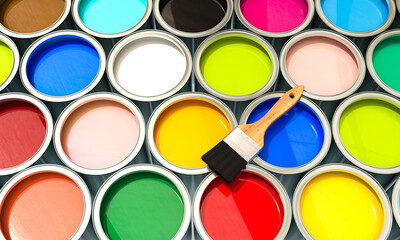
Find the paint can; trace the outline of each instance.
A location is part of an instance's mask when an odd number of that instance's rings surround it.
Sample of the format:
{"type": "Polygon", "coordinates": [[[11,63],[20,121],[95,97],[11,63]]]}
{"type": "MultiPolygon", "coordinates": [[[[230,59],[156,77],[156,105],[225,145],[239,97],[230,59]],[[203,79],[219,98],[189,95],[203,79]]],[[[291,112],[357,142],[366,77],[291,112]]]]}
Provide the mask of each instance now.
{"type": "Polygon", "coordinates": [[[174,96],[166,100],[157,107],[152,114],[148,122],[147,135],[147,142],[151,152],[158,162],[168,169],[182,174],[193,175],[203,174],[210,171],[206,163],[201,160],[201,156],[217,144],[236,127],[237,123],[234,115],[230,109],[221,101],[207,94],[199,93],[182,93],[174,96]]]}
{"type": "Polygon", "coordinates": [[[23,239],[27,236],[34,238],[46,240],[57,239],[65,239],[78,240],[84,232],[90,219],[91,209],[91,198],[90,193],[85,183],[80,176],[67,168],[56,165],[50,165],[46,164],[32,167],[21,172],[14,176],[5,184],[0,193],[1,210],[1,237],[9,239],[23,239]]]}
{"type": "Polygon", "coordinates": [[[233,4],[232,0],[204,0],[200,1],[196,0],[155,0],[153,12],[155,18],[162,28],[178,36],[188,38],[196,38],[205,37],[218,31],[224,27],[230,20],[233,10],[233,4]]]}
{"type": "Polygon", "coordinates": [[[77,24],[80,29],[96,37],[105,38],[117,38],[125,36],[134,32],[144,25],[151,14],[152,6],[152,1],[150,0],[103,0],[99,1],[95,0],[75,0],[72,6],[72,15],[76,24],[77,24]]]}
{"type": "Polygon", "coordinates": [[[0,140],[1,157],[0,166],[0,175],[7,175],[16,173],[34,164],[45,152],[51,140],[53,132],[53,122],[51,114],[47,107],[40,101],[33,97],[23,93],[6,93],[0,95],[0,133],[1,131],[0,140]]]}
{"type": "Polygon", "coordinates": [[[120,169],[130,163],[140,150],[143,144],[145,136],[145,121],[138,107],[127,99],[119,95],[110,93],[94,93],[81,98],[70,104],[60,115],[55,126],[54,139],[54,147],[59,157],[67,166],[76,171],[84,174],[95,175],[107,174],[120,169]]]}
{"type": "Polygon", "coordinates": [[[400,101],[388,94],[375,92],[363,92],[351,96],[342,102],[335,111],[332,121],[332,130],[334,139],[339,149],[345,157],[355,165],[370,172],[381,174],[394,174],[400,172],[400,161],[399,156],[400,154],[398,133],[400,132],[400,101]]]}
{"type": "Polygon", "coordinates": [[[395,218],[398,225],[400,226],[400,206],[399,208],[400,202],[400,181],[398,178],[394,186],[392,194],[392,204],[393,214],[395,218]]]}
{"type": "Polygon", "coordinates": [[[0,5],[0,32],[15,38],[35,38],[48,33],[54,30],[65,20],[69,13],[71,6],[71,0],[8,0],[2,2],[0,5]]]}
{"type": "Polygon", "coordinates": [[[305,239],[315,239],[385,239],[389,236],[393,220],[390,203],[385,191],[375,179],[363,171],[355,167],[344,164],[326,164],[315,169],[306,174],[299,182],[294,193],[293,200],[293,215],[298,228],[305,239]]]}
{"type": "Polygon", "coordinates": [[[383,1],[379,0],[366,1],[360,0],[315,0],[315,7],[318,14],[322,21],[330,28],[344,35],[355,37],[368,37],[376,35],[387,29],[392,23],[395,17],[396,11],[394,0],[387,0],[383,1]]]}
{"type": "Polygon", "coordinates": [[[399,62],[398,57],[400,53],[400,30],[392,30],[385,32],[375,38],[370,44],[367,51],[366,55],[366,59],[367,65],[369,72],[376,83],[387,92],[397,97],[400,97],[400,84],[398,79],[400,79],[400,75],[397,70],[399,62]]]}
{"type": "Polygon", "coordinates": [[[219,32],[209,37],[201,43],[196,52],[194,58],[194,72],[197,79],[203,88],[208,92],[222,99],[232,101],[244,101],[256,98],[269,90],[274,84],[277,78],[279,71],[279,61],[276,53],[273,47],[265,40],[261,37],[253,33],[242,30],[229,30],[219,32]]]}
{"type": "Polygon", "coordinates": [[[70,101],[84,95],[93,89],[101,79],[104,73],[106,65],[106,57],[103,49],[96,39],[82,32],[71,30],[64,30],[51,33],[35,41],[26,51],[21,60],[20,73],[21,80],[26,89],[33,95],[43,100],[51,102],[59,102],[70,101]]]}
{"type": "Polygon", "coordinates": [[[292,215],[290,200],[285,189],[282,185],[273,175],[258,167],[250,165],[247,165],[246,169],[241,171],[237,178],[229,185],[225,183],[222,179],[213,173],[207,176],[200,184],[195,194],[193,206],[193,213],[194,223],[197,230],[202,239],[280,239],[284,239],[289,229],[291,221],[292,215]]]}
{"type": "Polygon", "coordinates": [[[188,48],[181,40],[173,35],[163,31],[151,30],[147,30],[138,32],[126,37],[117,43],[111,51],[108,58],[107,69],[107,75],[113,87],[119,92],[125,96],[135,100],[144,101],[157,101],[168,97],[179,91],[186,83],[191,75],[192,67],[192,57],[188,48]]]}
{"type": "MultiPolygon", "coordinates": [[[[329,122],[325,114],[316,104],[304,97],[302,97],[296,105],[273,124],[269,128],[265,134],[264,141],[264,147],[253,160],[262,167],[270,171],[282,174],[296,174],[310,170],[319,164],[324,158],[328,152],[331,144],[331,131],[329,122]]],[[[256,121],[263,117],[284,93],[277,92],[264,95],[250,103],[243,113],[239,124],[248,124],[256,121]]]]}
{"type": "Polygon", "coordinates": [[[128,239],[155,239],[159,238],[172,239],[182,239],[188,228],[191,217],[191,203],[189,194],[183,182],[175,175],[171,172],[161,167],[152,165],[139,164],[125,168],[119,171],[106,180],[99,190],[94,201],[92,217],[94,228],[99,239],[113,239],[117,238],[128,239]]]}
{"type": "Polygon", "coordinates": [[[234,5],[236,15],[243,25],[250,30],[263,36],[277,38],[290,36],[300,32],[308,26],[313,18],[315,9],[313,0],[287,0],[281,1],[261,0],[263,1],[255,0],[235,0],[234,5]]]}
{"type": "Polygon", "coordinates": [[[2,34],[0,34],[0,65],[2,66],[2,70],[0,72],[0,91],[1,91],[8,86],[8,85],[13,79],[18,69],[20,57],[18,49],[14,42],[9,38],[6,36],[2,34]]]}
{"type": "Polygon", "coordinates": [[[324,101],[332,101],[344,98],[354,93],[361,85],[364,79],[366,71],[365,61],[361,52],[355,44],[345,37],[332,31],[322,30],[309,30],[301,33],[288,40],[281,51],[280,62],[282,73],[287,83],[291,86],[304,85],[305,87],[304,95],[313,99],[324,101]]]}

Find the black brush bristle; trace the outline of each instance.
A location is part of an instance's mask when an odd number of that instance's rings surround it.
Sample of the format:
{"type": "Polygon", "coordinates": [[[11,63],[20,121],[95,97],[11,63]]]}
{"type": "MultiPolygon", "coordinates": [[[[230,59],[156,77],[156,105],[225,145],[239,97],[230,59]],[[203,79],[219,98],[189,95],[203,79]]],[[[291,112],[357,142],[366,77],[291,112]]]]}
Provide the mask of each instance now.
{"type": "Polygon", "coordinates": [[[209,167],[225,181],[230,184],[234,179],[240,172],[240,171],[246,167],[247,161],[243,158],[226,143],[222,141],[204,155],[202,156],[202,160],[207,163],[209,167]]]}

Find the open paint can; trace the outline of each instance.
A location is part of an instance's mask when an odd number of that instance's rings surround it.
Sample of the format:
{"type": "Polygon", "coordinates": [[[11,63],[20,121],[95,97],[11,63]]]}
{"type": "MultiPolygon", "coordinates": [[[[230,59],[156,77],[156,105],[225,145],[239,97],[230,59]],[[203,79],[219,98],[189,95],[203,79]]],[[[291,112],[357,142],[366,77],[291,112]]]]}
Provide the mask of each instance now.
{"type": "Polygon", "coordinates": [[[65,20],[69,13],[71,6],[71,0],[5,0],[0,2],[0,31],[12,37],[19,38],[35,38],[48,33],[54,30],[65,20]]]}
{"type": "Polygon", "coordinates": [[[394,0],[371,0],[367,1],[361,0],[315,0],[315,5],[317,13],[324,23],[332,29],[347,36],[358,37],[367,37],[376,35],[387,29],[392,23],[395,17],[396,11],[394,0]]]}
{"type": "Polygon", "coordinates": [[[209,150],[216,145],[236,127],[237,123],[234,115],[230,109],[221,101],[207,94],[199,93],[182,93],[174,96],[166,100],[156,108],[149,119],[147,131],[147,141],[151,152],[158,162],[173,171],[184,174],[194,175],[206,173],[210,171],[207,164],[200,158],[209,150]]]}
{"type": "Polygon", "coordinates": [[[72,15],[76,24],[84,31],[94,36],[102,38],[118,38],[129,34],[137,30],[145,24],[151,13],[152,7],[152,0],[75,0],[72,6],[72,15]]]}
{"type": "Polygon", "coordinates": [[[4,175],[13,174],[22,170],[34,164],[45,152],[51,140],[53,131],[53,120],[50,112],[42,102],[31,96],[21,93],[6,93],[0,95],[0,157],[0,175],[4,175]]]}
{"type": "Polygon", "coordinates": [[[398,225],[400,226],[400,189],[400,179],[397,179],[396,183],[394,186],[392,194],[392,204],[393,214],[395,218],[398,225]]]}
{"type": "Polygon", "coordinates": [[[106,65],[106,58],[105,53],[101,45],[97,42],[95,38],[81,32],[72,30],[63,30],[51,33],[35,41],[27,50],[22,58],[20,70],[21,81],[27,90],[35,96],[49,102],[59,102],[70,101],[84,95],[93,89],[101,79],[104,73],[106,65]]]}
{"type": "Polygon", "coordinates": [[[151,30],[147,30],[138,32],[126,37],[117,43],[112,50],[108,58],[107,69],[108,76],[113,87],[122,94],[132,99],[142,101],[157,101],[168,97],[179,91],[186,83],[191,75],[192,67],[192,58],[189,50],[185,44],[178,38],[173,35],[163,31],[151,30]]]}
{"type": "Polygon", "coordinates": [[[4,35],[0,34],[0,64],[1,68],[0,73],[0,91],[1,91],[8,86],[8,85],[13,79],[18,69],[20,58],[19,52],[17,47],[13,41],[11,39],[4,35]]]}
{"type": "Polygon", "coordinates": [[[364,79],[366,71],[365,61],[361,52],[356,45],[348,39],[341,35],[331,31],[321,30],[310,30],[301,33],[291,38],[284,46],[281,52],[280,63],[283,76],[289,85],[293,87],[300,85],[305,85],[304,95],[317,100],[328,101],[338,100],[347,97],[356,91],[361,85],[364,79]]]}
{"type": "Polygon", "coordinates": [[[194,223],[197,230],[202,239],[208,240],[241,239],[284,239],[289,229],[292,216],[291,206],[290,201],[285,189],[277,179],[273,175],[262,169],[256,166],[248,165],[246,169],[242,170],[231,184],[227,184],[218,176],[212,173],[201,182],[196,192],[194,199],[193,213],[194,223]]]}
{"type": "MultiPolygon", "coordinates": [[[[316,104],[304,97],[302,97],[296,105],[271,125],[266,132],[264,138],[264,147],[253,160],[259,165],[268,170],[283,174],[295,174],[307,171],[318,165],[324,158],[328,152],[331,144],[331,131],[329,122],[326,116],[323,112],[316,104]]],[[[239,124],[248,124],[256,122],[266,114],[284,93],[269,93],[253,101],[244,111],[239,124]]]]}
{"type": "Polygon", "coordinates": [[[400,172],[400,138],[397,136],[400,131],[400,101],[397,99],[387,94],[375,92],[364,92],[353,95],[342,102],[336,110],[332,120],[332,132],[337,146],[344,156],[355,165],[370,172],[381,174],[394,174],[400,172]]]}
{"type": "Polygon", "coordinates": [[[382,88],[386,91],[395,96],[400,98],[400,73],[398,69],[400,62],[399,53],[400,55],[400,30],[392,30],[384,33],[376,37],[370,44],[367,51],[366,55],[366,59],[367,65],[369,72],[376,83],[382,88]]]}
{"type": "Polygon", "coordinates": [[[75,173],[67,168],[55,165],[39,165],[28,169],[19,173],[13,177],[5,184],[0,193],[0,205],[1,237],[5,239],[26,239],[26,238],[47,240],[64,239],[78,240],[84,232],[90,219],[91,211],[91,198],[90,193],[84,181],[75,173]]]}
{"type": "Polygon", "coordinates": [[[358,168],[343,164],[327,164],[313,170],[306,174],[297,185],[293,198],[293,213],[296,224],[303,236],[308,240],[317,239],[335,240],[340,239],[376,239],[381,240],[385,239],[389,236],[393,220],[392,211],[388,197],[386,193],[379,183],[372,177],[358,168]]]}
{"type": "Polygon", "coordinates": [[[235,0],[234,6],[236,15],[243,25],[250,30],[263,36],[270,37],[285,37],[293,35],[305,29],[310,23],[314,15],[315,9],[313,0],[282,0],[278,1],[270,0],[235,0]]]}
{"type": "Polygon", "coordinates": [[[98,237],[102,240],[111,239],[182,239],[188,228],[191,218],[191,203],[189,194],[184,184],[179,178],[169,171],[161,167],[150,165],[137,165],[125,168],[116,173],[106,180],[99,190],[94,201],[92,218],[94,227],[98,237]]]}
{"type": "Polygon", "coordinates": [[[95,175],[105,174],[113,172],[127,165],[137,154],[140,150],[143,144],[145,136],[145,121],[138,107],[128,100],[120,95],[108,93],[94,93],[81,98],[70,104],[61,114],[56,123],[54,135],[54,144],[57,154],[64,163],[75,171],[86,174],[95,175]]]}
{"type": "Polygon", "coordinates": [[[221,99],[233,101],[244,101],[253,99],[265,93],[272,87],[276,80],[279,72],[279,61],[275,51],[271,45],[261,37],[248,31],[238,30],[227,30],[215,34],[203,41],[196,51],[194,58],[194,72],[198,81],[205,90],[221,99]]]}
{"type": "Polygon", "coordinates": [[[193,38],[205,37],[218,31],[226,25],[230,19],[233,11],[233,4],[232,0],[154,0],[154,7],[153,11],[155,18],[162,28],[180,37],[193,38]]]}

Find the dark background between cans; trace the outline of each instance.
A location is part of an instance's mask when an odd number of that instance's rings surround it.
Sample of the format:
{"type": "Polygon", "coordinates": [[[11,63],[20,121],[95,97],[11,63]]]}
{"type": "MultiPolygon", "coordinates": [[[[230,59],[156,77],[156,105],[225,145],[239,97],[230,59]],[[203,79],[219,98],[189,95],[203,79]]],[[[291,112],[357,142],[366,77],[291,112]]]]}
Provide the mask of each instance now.
{"type": "MultiPolygon", "coordinates": [[[[290,175],[286,175],[273,173],[281,182],[285,188],[291,200],[295,189],[299,180],[303,177],[305,173],[290,175]]],[[[86,183],[91,193],[92,201],[102,183],[112,174],[96,176],[91,176],[83,174],[79,174],[86,183]]],[[[332,137],[330,149],[327,155],[320,165],[328,163],[344,163],[352,165],[343,155],[338,149],[332,137]]],[[[192,176],[179,174],[175,173],[185,184],[191,196],[192,200],[198,185],[207,174],[192,176]]],[[[133,165],[141,163],[160,165],[150,152],[146,141],[139,153],[129,165],[133,165]]],[[[390,200],[394,183],[400,175],[399,174],[387,175],[369,173],[385,188],[390,200]]],[[[43,156],[33,165],[48,164],[53,164],[64,165],[55,152],[52,141],[43,156]]],[[[140,109],[146,121],[148,120],[152,112],[162,101],[152,102],[145,102],[133,101],[140,109]]],[[[329,102],[312,100],[322,108],[331,123],[331,121],[335,110],[342,100],[329,102]]],[[[368,71],[362,85],[357,92],[370,91],[375,91],[384,92],[373,80],[368,71]]],[[[53,103],[43,101],[51,112],[54,122],[58,119],[58,117],[63,110],[71,102],[57,103],[53,103]]],[[[0,93],[13,92],[21,92],[28,93],[22,84],[18,73],[9,85],[0,93]]],[[[190,79],[180,92],[207,92],[199,85],[192,71],[190,79]]],[[[224,101],[232,110],[239,121],[243,111],[251,101],[239,102],[224,101]]],[[[103,77],[99,83],[91,92],[118,92],[111,87],[105,72],[103,77]]],[[[374,37],[359,38],[349,37],[360,49],[364,57],[369,44],[374,37]]],[[[198,46],[206,38],[181,38],[188,47],[193,56],[198,46]]],[[[281,73],[280,73],[275,84],[268,92],[289,90],[290,86],[286,82],[281,73]]],[[[26,49],[37,39],[20,39],[12,38],[19,50],[21,57],[26,49]]],[[[284,44],[289,38],[265,38],[274,48],[279,57],[282,48],[284,44]]],[[[299,231],[293,218],[292,219],[290,229],[285,239],[292,240],[304,239],[299,231]]],[[[67,18],[56,30],[71,29],[80,30],[73,20],[72,16],[70,12],[67,18]]],[[[108,39],[96,38],[101,44],[106,52],[107,56],[112,48],[120,39],[108,39]]],[[[314,17],[310,24],[306,29],[329,29],[321,20],[315,11],[314,17]]],[[[222,30],[233,29],[245,29],[233,12],[233,14],[230,20],[222,30]]],[[[91,219],[81,239],[84,240],[90,240],[98,238],[95,232],[92,223],[91,219]]],[[[164,30],[156,21],[153,14],[139,30],[149,29],[153,29],[164,30]]],[[[187,240],[201,239],[194,226],[192,221],[183,239],[187,240]]],[[[394,218],[391,233],[388,239],[395,240],[400,240],[400,230],[394,218]]],[[[396,10],[396,16],[394,21],[388,30],[398,28],[400,28],[400,16],[396,10]]],[[[0,176],[0,187],[2,187],[13,175],[0,176]]]]}

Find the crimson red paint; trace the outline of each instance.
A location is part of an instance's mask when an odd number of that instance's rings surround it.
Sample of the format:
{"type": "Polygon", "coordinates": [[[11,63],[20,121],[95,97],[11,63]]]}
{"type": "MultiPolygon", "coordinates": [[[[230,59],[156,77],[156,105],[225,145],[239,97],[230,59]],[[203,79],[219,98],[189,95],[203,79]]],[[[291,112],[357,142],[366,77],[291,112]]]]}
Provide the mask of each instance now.
{"type": "Polygon", "coordinates": [[[28,102],[20,100],[5,100],[0,103],[0,169],[11,168],[17,166],[30,159],[39,149],[45,139],[46,131],[46,121],[42,112],[34,105],[28,102]]]}
{"type": "Polygon", "coordinates": [[[242,171],[234,181],[229,185],[224,182],[220,177],[215,178],[206,188],[203,194],[200,205],[200,216],[204,227],[208,234],[213,240],[224,239],[274,239],[281,229],[284,217],[284,209],[282,201],[276,189],[269,181],[258,174],[246,171],[242,171]]]}

